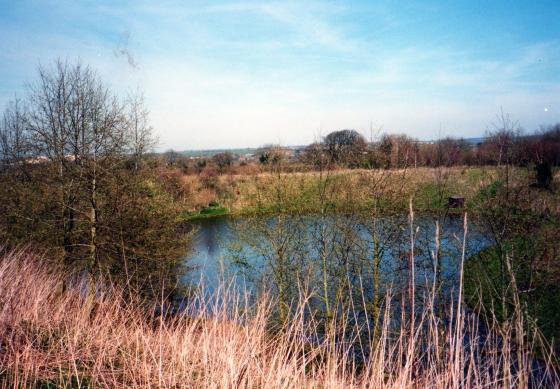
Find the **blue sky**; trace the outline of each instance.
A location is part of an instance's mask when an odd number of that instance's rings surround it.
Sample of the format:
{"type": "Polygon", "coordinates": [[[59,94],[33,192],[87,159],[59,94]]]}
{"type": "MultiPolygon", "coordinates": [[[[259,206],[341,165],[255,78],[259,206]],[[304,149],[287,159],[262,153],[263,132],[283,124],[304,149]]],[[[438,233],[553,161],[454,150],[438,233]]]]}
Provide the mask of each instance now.
{"type": "Polygon", "coordinates": [[[92,66],[117,94],[143,88],[161,149],[181,149],[256,146],[268,143],[306,144],[335,129],[356,128],[369,138],[371,128],[429,139],[445,135],[480,136],[489,128],[501,106],[528,131],[560,120],[560,1],[458,1],[442,2],[366,1],[226,2],[61,1],[53,2],[0,0],[0,106],[25,91],[25,84],[35,78],[37,64],[48,64],[60,57],[71,61],[78,59],[92,66]]]}

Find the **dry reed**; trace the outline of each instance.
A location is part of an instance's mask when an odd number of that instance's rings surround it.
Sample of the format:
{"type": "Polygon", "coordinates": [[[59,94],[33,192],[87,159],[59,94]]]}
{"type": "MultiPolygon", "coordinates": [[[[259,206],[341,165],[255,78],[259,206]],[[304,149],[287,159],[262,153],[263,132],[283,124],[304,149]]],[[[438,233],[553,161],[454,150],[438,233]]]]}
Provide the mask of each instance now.
{"type": "Polygon", "coordinates": [[[481,333],[478,320],[460,307],[451,308],[449,323],[443,327],[429,301],[420,310],[412,330],[395,331],[391,318],[391,299],[387,297],[379,336],[368,340],[363,358],[355,359],[355,350],[339,339],[336,320],[324,331],[305,315],[307,299],[302,297],[288,322],[274,332],[270,330],[273,300],[264,296],[255,303],[249,303],[247,296],[224,287],[218,289],[213,299],[203,298],[202,292],[195,295],[182,313],[167,316],[154,314],[145,303],[128,299],[115,287],[99,287],[94,294],[78,283],[69,284],[62,273],[54,272],[37,256],[25,250],[5,252],[0,261],[0,381],[2,387],[84,387],[177,388],[181,387],[248,388],[344,388],[357,387],[380,388],[464,388],[557,387],[559,383],[550,352],[539,351],[549,359],[537,361],[534,357],[538,339],[533,338],[519,346],[515,325],[503,326],[499,337],[492,329],[481,333]]]}

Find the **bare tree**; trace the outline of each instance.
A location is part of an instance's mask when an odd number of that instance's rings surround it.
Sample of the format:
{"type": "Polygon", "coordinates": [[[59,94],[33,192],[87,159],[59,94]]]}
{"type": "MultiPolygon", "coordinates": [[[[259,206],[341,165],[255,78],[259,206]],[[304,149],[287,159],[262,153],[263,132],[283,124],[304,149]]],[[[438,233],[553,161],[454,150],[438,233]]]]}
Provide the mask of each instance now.
{"type": "Polygon", "coordinates": [[[224,172],[226,168],[230,167],[232,165],[233,161],[233,155],[229,152],[222,152],[224,153],[219,153],[213,156],[212,159],[213,161],[217,166],[220,172],[224,172]]]}
{"type": "Polygon", "coordinates": [[[325,146],[333,161],[337,163],[348,165],[354,167],[359,164],[361,155],[367,149],[367,144],[363,136],[354,130],[344,129],[345,130],[336,131],[329,133],[324,139],[325,146]]]}
{"type": "Polygon", "coordinates": [[[16,98],[15,100],[9,103],[4,112],[2,120],[0,124],[0,154],[3,165],[6,166],[16,164],[22,164],[26,162],[26,158],[30,157],[30,140],[26,128],[28,119],[24,104],[21,100],[16,98]]]}
{"type": "Polygon", "coordinates": [[[79,63],[74,66],[58,60],[53,68],[39,68],[39,82],[30,86],[29,132],[37,156],[44,156],[57,167],[60,192],[61,225],[66,259],[69,264],[74,260],[73,253],[75,246],[84,244],[73,241],[77,220],[85,215],[89,225],[89,269],[97,265],[98,203],[99,181],[102,175],[109,173],[114,160],[126,150],[128,124],[124,112],[124,107],[105,87],[92,69],[79,63]],[[88,205],[82,208],[79,204],[78,197],[88,192],[88,205]]]}
{"type": "Polygon", "coordinates": [[[263,147],[256,153],[258,154],[259,162],[264,165],[270,166],[272,170],[280,171],[280,166],[286,158],[286,151],[281,146],[277,145],[268,145],[263,147]]]}
{"type": "Polygon", "coordinates": [[[146,280],[156,282],[156,270],[162,275],[175,265],[185,249],[185,235],[177,231],[177,208],[169,198],[160,196],[161,191],[154,172],[142,168],[141,157],[155,144],[141,94],[121,100],[110,91],[92,69],[82,64],[57,61],[51,66],[39,68],[37,81],[29,85],[24,99],[14,101],[8,106],[0,123],[1,181],[7,183],[0,192],[0,238],[8,244],[31,241],[40,244],[70,269],[86,271],[90,278],[101,272],[110,274],[117,279],[126,273],[127,283],[131,263],[139,284],[146,280]],[[132,156],[134,160],[134,169],[128,164],[132,156]]]}
{"type": "Polygon", "coordinates": [[[144,95],[138,91],[134,94],[129,95],[126,102],[127,106],[127,121],[130,151],[132,155],[135,170],[138,170],[140,159],[157,144],[157,140],[153,134],[153,129],[149,122],[149,112],[145,105],[144,95]]]}
{"type": "Polygon", "coordinates": [[[304,163],[311,166],[319,171],[323,171],[332,161],[330,155],[327,151],[323,144],[315,142],[305,147],[299,157],[299,160],[304,163]]]}
{"type": "Polygon", "coordinates": [[[493,157],[498,167],[510,164],[514,162],[516,141],[520,133],[519,124],[517,121],[513,121],[508,114],[503,112],[502,108],[499,114],[497,114],[497,121],[492,124],[493,130],[489,131],[487,142],[491,145],[491,149],[493,153],[493,157]]]}

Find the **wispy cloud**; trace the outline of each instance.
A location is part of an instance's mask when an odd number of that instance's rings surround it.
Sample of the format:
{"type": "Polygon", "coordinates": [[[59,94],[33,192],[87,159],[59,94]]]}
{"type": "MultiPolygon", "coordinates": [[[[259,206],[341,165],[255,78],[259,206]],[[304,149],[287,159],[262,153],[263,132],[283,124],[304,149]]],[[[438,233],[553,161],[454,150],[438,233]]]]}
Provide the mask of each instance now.
{"type": "MultiPolygon", "coordinates": [[[[560,109],[557,97],[560,89],[560,28],[527,38],[528,33],[497,45],[489,41],[480,42],[446,25],[443,5],[396,5],[390,2],[375,3],[273,2],[174,3],[155,4],[141,1],[132,3],[94,3],[86,7],[74,2],[64,2],[48,7],[25,3],[11,8],[9,18],[0,21],[0,105],[34,76],[34,69],[39,62],[46,63],[56,58],[79,58],[95,67],[113,88],[121,92],[143,86],[163,148],[215,147],[253,145],[270,142],[301,143],[312,141],[319,127],[326,131],[342,127],[368,128],[371,122],[390,131],[406,131],[412,135],[428,138],[438,135],[439,127],[456,135],[480,135],[501,105],[529,129],[543,122],[560,121],[560,109]],[[544,115],[543,106],[550,108],[544,115]]],[[[497,36],[516,36],[509,27],[495,28],[497,36]]]]}

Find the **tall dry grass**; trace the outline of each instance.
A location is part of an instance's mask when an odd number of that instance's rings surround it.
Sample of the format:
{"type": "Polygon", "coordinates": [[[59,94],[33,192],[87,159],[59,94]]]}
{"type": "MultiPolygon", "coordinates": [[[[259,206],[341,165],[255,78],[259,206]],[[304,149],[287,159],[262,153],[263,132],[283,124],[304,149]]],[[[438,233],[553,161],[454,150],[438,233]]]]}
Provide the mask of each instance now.
{"type": "Polygon", "coordinates": [[[529,341],[519,346],[514,324],[499,336],[490,331],[480,332],[477,320],[459,307],[452,308],[448,324],[444,327],[429,303],[420,311],[412,329],[409,321],[400,320],[400,331],[391,320],[391,299],[387,298],[384,318],[379,336],[368,337],[362,350],[369,350],[362,358],[355,358],[356,348],[341,340],[335,319],[325,332],[305,314],[306,299],[302,298],[294,310],[292,319],[274,332],[269,328],[274,300],[264,297],[251,305],[245,295],[220,287],[211,303],[200,293],[193,298],[183,313],[165,317],[157,314],[142,302],[128,299],[116,288],[100,287],[94,294],[78,283],[65,286],[63,273],[50,271],[41,258],[23,250],[5,253],[0,261],[0,380],[3,387],[67,387],[244,388],[341,388],[360,387],[383,388],[464,388],[555,387],[560,382],[549,359],[537,363],[533,355],[537,343],[529,341]]]}

